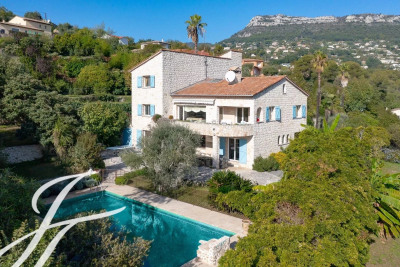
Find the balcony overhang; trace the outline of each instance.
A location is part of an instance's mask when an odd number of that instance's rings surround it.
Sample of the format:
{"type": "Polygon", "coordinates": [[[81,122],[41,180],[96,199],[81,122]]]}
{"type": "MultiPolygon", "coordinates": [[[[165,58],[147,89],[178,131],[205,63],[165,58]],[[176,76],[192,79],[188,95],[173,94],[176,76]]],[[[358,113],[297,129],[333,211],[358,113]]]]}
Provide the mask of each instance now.
{"type": "Polygon", "coordinates": [[[179,99],[174,99],[173,102],[173,104],[182,104],[191,105],[214,105],[215,101],[214,99],[179,99]]]}

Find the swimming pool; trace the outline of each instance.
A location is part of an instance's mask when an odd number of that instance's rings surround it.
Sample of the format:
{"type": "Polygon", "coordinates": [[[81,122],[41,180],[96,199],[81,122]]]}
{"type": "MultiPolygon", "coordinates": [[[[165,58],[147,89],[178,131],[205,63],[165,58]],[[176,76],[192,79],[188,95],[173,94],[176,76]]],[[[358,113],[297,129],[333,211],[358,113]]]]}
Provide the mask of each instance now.
{"type": "Polygon", "coordinates": [[[123,226],[135,235],[147,240],[153,240],[149,254],[145,262],[145,266],[172,266],[180,266],[185,263],[196,257],[196,252],[199,244],[199,240],[209,240],[213,238],[217,239],[223,236],[231,236],[235,234],[230,232],[208,225],[156,208],[152,206],[105,191],[90,194],[66,200],[64,200],[57,213],[55,218],[62,218],[86,211],[98,211],[103,209],[108,211],[120,208],[124,206],[127,208],[120,213],[113,216],[116,226],[123,226]]]}

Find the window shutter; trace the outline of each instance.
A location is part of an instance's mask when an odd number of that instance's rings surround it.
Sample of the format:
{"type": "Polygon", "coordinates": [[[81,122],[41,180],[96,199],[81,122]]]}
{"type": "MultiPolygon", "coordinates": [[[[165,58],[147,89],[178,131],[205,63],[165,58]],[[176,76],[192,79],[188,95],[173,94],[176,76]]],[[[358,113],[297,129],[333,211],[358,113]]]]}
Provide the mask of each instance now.
{"type": "Polygon", "coordinates": [[[136,137],[137,141],[137,147],[141,147],[142,132],[142,130],[137,130],[137,137],[136,135],[137,139],[136,137]]]}
{"type": "Polygon", "coordinates": [[[302,107],[302,118],[306,118],[306,107],[304,104],[302,107]]]}
{"type": "Polygon", "coordinates": [[[266,107],[266,122],[269,122],[270,121],[270,117],[269,119],[270,115],[270,111],[269,107],[266,107]]]}
{"type": "Polygon", "coordinates": [[[150,115],[153,116],[155,115],[155,105],[150,105],[150,115]]]}
{"type": "Polygon", "coordinates": [[[293,118],[294,120],[297,116],[297,109],[295,104],[293,107],[293,118]]]}
{"type": "Polygon", "coordinates": [[[247,162],[247,140],[245,139],[239,139],[239,162],[243,164],[246,164],[247,162]]]}
{"type": "Polygon", "coordinates": [[[138,88],[142,88],[142,76],[138,76],[137,79],[137,86],[138,88]]]}
{"type": "Polygon", "coordinates": [[[281,115],[280,108],[278,105],[276,108],[276,116],[275,117],[277,118],[274,118],[278,121],[282,120],[281,119],[281,115]]]}
{"type": "Polygon", "coordinates": [[[138,108],[137,112],[138,116],[142,116],[142,105],[140,104],[138,104],[138,108]]]}
{"type": "Polygon", "coordinates": [[[150,76],[150,87],[153,88],[155,87],[155,76],[150,76]]]}

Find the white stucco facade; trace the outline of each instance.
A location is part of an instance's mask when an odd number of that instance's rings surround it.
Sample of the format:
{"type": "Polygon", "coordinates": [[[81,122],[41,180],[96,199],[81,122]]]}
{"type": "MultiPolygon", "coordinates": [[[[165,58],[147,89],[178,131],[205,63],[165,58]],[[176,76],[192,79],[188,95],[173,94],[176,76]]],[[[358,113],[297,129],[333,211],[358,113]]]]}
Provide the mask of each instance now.
{"type": "Polygon", "coordinates": [[[207,79],[223,79],[226,72],[233,67],[241,66],[241,52],[228,52],[223,58],[219,58],[167,51],[162,51],[132,71],[132,129],[133,145],[138,141],[152,125],[152,114],[159,114],[166,118],[173,117],[174,122],[187,127],[205,137],[205,145],[197,151],[213,158],[213,165],[218,168],[221,157],[229,159],[229,164],[251,168],[255,158],[259,156],[267,157],[270,153],[277,152],[287,145],[302,128],[301,124],[306,124],[306,114],[307,94],[286,78],[252,96],[180,96],[172,93],[207,79]],[[197,111],[201,110],[203,118],[186,119],[182,114],[186,108],[197,111]],[[138,87],[138,79],[146,76],[152,78],[154,83],[147,87],[138,87]],[[278,120],[266,111],[274,107],[280,109],[280,119],[278,120]],[[143,105],[153,105],[153,113],[145,115],[143,105]],[[239,119],[239,113],[246,114],[246,121],[239,119]],[[294,114],[297,107],[296,118],[294,114]],[[270,119],[266,120],[267,114],[270,119]]]}
{"type": "Polygon", "coordinates": [[[50,21],[46,20],[38,20],[16,16],[7,22],[0,22],[0,36],[4,36],[8,35],[13,32],[19,32],[28,34],[33,35],[40,35],[42,34],[50,36],[52,35],[50,21]]]}

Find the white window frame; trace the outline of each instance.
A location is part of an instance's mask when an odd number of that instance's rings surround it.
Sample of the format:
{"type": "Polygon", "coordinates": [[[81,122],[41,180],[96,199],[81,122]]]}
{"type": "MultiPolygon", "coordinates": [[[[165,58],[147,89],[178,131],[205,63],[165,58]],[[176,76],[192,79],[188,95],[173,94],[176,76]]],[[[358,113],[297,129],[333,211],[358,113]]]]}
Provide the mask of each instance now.
{"type": "Polygon", "coordinates": [[[302,118],[302,106],[300,105],[296,105],[296,118],[302,118]]]}
{"type": "Polygon", "coordinates": [[[269,117],[270,115],[269,120],[270,121],[276,121],[276,110],[275,106],[270,106],[269,109],[269,117]]]}
{"type": "Polygon", "coordinates": [[[151,86],[151,80],[150,75],[144,75],[146,76],[142,76],[142,88],[150,88],[151,86]]]}
{"type": "Polygon", "coordinates": [[[236,121],[237,123],[241,123],[243,121],[247,123],[249,122],[250,112],[250,108],[248,107],[238,107],[236,110],[236,121]],[[242,115],[242,119],[243,120],[239,121],[239,110],[241,110],[242,115]],[[247,112],[247,116],[245,119],[244,112],[245,109],[249,110],[247,112]]]}
{"type": "Polygon", "coordinates": [[[287,90],[285,82],[283,85],[283,94],[287,94],[287,90]]]}
{"type": "Polygon", "coordinates": [[[142,111],[143,116],[150,116],[151,112],[150,104],[143,104],[142,111]]]}

